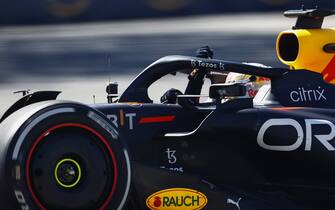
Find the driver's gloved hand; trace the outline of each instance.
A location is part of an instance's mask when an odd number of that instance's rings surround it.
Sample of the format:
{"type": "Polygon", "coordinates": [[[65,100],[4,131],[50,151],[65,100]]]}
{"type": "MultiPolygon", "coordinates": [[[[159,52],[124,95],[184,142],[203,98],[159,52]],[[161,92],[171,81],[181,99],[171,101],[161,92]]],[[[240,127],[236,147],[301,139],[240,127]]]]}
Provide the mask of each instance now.
{"type": "Polygon", "coordinates": [[[169,104],[176,104],[177,102],[177,97],[178,95],[182,95],[182,92],[176,89],[172,88],[173,89],[170,89],[164,93],[160,100],[162,102],[160,103],[169,104]]]}

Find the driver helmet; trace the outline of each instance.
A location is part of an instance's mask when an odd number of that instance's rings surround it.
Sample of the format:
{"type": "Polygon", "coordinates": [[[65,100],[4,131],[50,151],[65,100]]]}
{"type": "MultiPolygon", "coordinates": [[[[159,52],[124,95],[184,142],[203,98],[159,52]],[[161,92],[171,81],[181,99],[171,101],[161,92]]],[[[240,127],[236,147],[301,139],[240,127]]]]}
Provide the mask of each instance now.
{"type": "Polygon", "coordinates": [[[226,83],[241,83],[245,85],[246,87],[246,95],[244,96],[254,98],[258,92],[259,89],[265,84],[269,84],[270,82],[270,80],[268,78],[251,75],[243,74],[233,72],[229,72],[227,76],[226,83]]]}

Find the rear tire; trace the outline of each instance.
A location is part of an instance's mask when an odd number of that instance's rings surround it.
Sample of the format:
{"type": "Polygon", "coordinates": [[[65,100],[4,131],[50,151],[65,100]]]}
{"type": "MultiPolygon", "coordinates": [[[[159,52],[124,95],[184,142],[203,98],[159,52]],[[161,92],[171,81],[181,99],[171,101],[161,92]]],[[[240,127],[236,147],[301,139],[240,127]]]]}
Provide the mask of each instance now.
{"type": "Polygon", "coordinates": [[[103,114],[89,107],[80,104],[54,101],[48,101],[35,104],[25,107],[8,117],[0,126],[1,149],[0,154],[0,171],[1,175],[0,186],[6,186],[0,191],[6,198],[1,198],[0,203],[17,209],[64,209],[68,210],[117,209],[122,209],[128,196],[131,176],[130,162],[124,140],[118,132],[103,114]]]}

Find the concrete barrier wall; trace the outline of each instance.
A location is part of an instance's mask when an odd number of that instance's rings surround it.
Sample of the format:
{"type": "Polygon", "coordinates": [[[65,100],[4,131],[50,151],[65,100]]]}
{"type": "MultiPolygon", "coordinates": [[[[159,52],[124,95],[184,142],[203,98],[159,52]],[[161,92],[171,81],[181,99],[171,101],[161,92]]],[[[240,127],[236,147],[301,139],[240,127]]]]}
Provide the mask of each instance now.
{"type": "MultiPolygon", "coordinates": [[[[301,5],[302,0],[4,0],[0,2],[0,25],[23,24],[38,24],[57,23],[70,22],[93,21],[120,19],[163,17],[206,14],[244,12],[272,11],[281,11],[289,9],[298,9],[301,5]]],[[[323,0],[319,0],[319,7],[331,8],[335,9],[335,1],[323,0]]],[[[316,0],[305,0],[306,7],[314,7],[316,0]]]]}

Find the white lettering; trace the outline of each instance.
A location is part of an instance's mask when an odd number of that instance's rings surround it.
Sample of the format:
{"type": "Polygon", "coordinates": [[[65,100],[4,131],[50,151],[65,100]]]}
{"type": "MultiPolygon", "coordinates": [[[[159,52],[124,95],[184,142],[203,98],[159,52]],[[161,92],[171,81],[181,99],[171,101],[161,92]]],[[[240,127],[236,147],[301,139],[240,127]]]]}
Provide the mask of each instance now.
{"type": "Polygon", "coordinates": [[[167,148],[166,153],[167,153],[168,161],[170,164],[175,164],[177,161],[177,157],[175,156],[176,152],[176,150],[172,150],[169,148],[167,148]]]}
{"type": "MultiPolygon", "coordinates": [[[[210,63],[204,62],[200,60],[191,60],[191,66],[195,68],[199,67],[206,68],[212,68],[216,69],[218,68],[218,64],[214,63],[210,63]]],[[[223,65],[225,64],[221,64],[220,62],[220,69],[223,69],[223,65]]]]}
{"type": "Polygon", "coordinates": [[[135,116],[136,118],[136,113],[128,113],[125,115],[129,120],[129,129],[132,130],[133,130],[133,126],[134,122],[133,120],[135,116]]]}
{"type": "Polygon", "coordinates": [[[107,115],[107,118],[112,121],[113,125],[114,124],[117,128],[118,126],[117,120],[118,121],[117,115],[107,115]]]}
{"type": "Polygon", "coordinates": [[[324,91],[326,90],[322,89],[320,92],[320,90],[316,90],[316,91],[319,95],[318,101],[319,100],[323,99],[321,100],[327,100],[327,99],[324,95],[324,91]]]}
{"type": "Polygon", "coordinates": [[[179,172],[183,173],[184,171],[183,167],[175,168],[168,168],[164,166],[159,167],[162,169],[167,169],[171,171],[179,172]]]}
{"type": "Polygon", "coordinates": [[[294,102],[305,102],[322,101],[326,101],[327,99],[325,95],[325,89],[322,89],[320,86],[316,89],[311,89],[307,90],[303,87],[299,87],[298,90],[292,91],[291,91],[290,95],[290,99],[294,102]]]}
{"type": "Polygon", "coordinates": [[[335,124],[327,120],[319,119],[304,119],[305,125],[305,129],[306,127],[305,134],[302,127],[296,120],[287,118],[281,119],[270,119],[265,122],[261,127],[258,134],[257,138],[257,142],[259,146],[265,149],[275,151],[293,151],[299,148],[303,144],[304,136],[306,136],[306,142],[304,147],[305,151],[311,151],[312,149],[313,138],[317,139],[328,151],[335,151],[335,147],[328,142],[335,139],[335,124]],[[281,146],[276,145],[272,145],[265,143],[264,136],[266,132],[269,128],[275,126],[291,126],[296,129],[297,135],[297,139],[294,144],[281,146]],[[313,125],[324,125],[328,126],[332,130],[327,134],[317,134],[319,135],[313,133],[313,125]]]}
{"type": "Polygon", "coordinates": [[[303,142],[303,136],[304,138],[303,130],[299,123],[296,120],[283,118],[284,119],[271,119],[265,122],[262,126],[259,132],[257,137],[257,141],[258,145],[265,149],[269,150],[278,151],[293,151],[300,147],[303,142]],[[290,145],[283,146],[273,145],[266,144],[264,141],[264,137],[265,133],[270,127],[275,126],[282,126],[284,125],[288,125],[294,127],[296,130],[298,135],[297,139],[294,144],[290,145]]]}
{"type": "Polygon", "coordinates": [[[115,126],[118,128],[119,127],[123,127],[124,125],[124,116],[128,119],[129,130],[133,130],[134,129],[134,125],[135,121],[136,113],[127,113],[123,114],[123,112],[120,113],[122,113],[121,118],[121,120],[119,120],[119,115],[111,114],[107,115],[107,117],[113,124],[115,126]],[[120,122],[120,126],[119,124],[120,122]]]}
{"type": "Polygon", "coordinates": [[[299,102],[300,100],[299,93],[296,91],[292,91],[290,94],[291,100],[295,102],[299,102]],[[293,96],[296,95],[296,97],[293,96]]]}
{"type": "Polygon", "coordinates": [[[305,150],[307,151],[311,151],[312,143],[312,136],[313,138],[312,131],[312,125],[327,125],[331,128],[331,132],[329,134],[321,135],[314,135],[314,137],[320,141],[329,151],[334,151],[335,149],[328,141],[333,140],[335,136],[335,125],[329,121],[325,120],[317,119],[307,119],[305,120],[306,126],[306,143],[305,150]]]}
{"type": "Polygon", "coordinates": [[[23,193],[20,191],[15,190],[15,192],[14,190],[15,196],[18,202],[21,206],[21,209],[24,210],[29,210],[29,207],[25,200],[23,193]]]}

